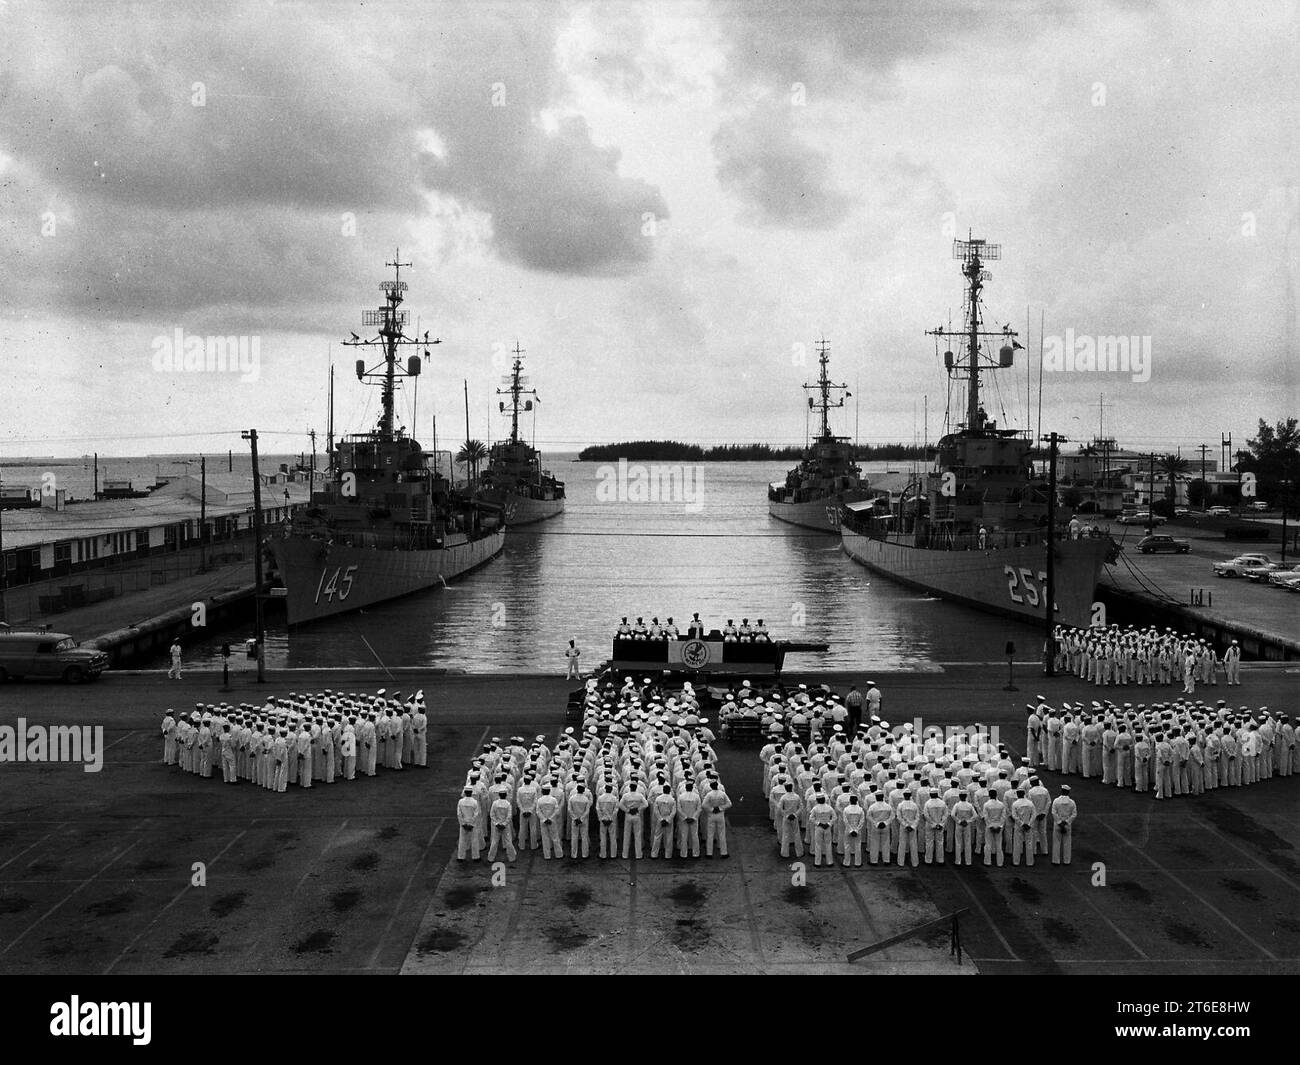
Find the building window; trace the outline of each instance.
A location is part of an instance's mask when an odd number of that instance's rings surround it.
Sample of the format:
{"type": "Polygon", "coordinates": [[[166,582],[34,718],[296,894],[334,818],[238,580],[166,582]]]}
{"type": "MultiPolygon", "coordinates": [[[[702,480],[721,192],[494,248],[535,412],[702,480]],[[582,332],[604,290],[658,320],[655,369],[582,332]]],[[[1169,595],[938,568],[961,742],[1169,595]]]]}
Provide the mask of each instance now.
{"type": "Polygon", "coordinates": [[[71,543],[61,543],[54,546],[54,561],[56,565],[62,563],[71,563],[71,543]]]}

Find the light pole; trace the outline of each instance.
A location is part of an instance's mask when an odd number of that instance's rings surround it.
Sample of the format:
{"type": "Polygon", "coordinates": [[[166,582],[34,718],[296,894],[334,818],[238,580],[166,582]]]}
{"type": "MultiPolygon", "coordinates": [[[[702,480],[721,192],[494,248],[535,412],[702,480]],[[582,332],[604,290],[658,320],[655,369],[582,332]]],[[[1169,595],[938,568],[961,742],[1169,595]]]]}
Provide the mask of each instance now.
{"type": "Polygon", "coordinates": [[[1058,445],[1069,441],[1053,432],[1043,439],[1049,443],[1049,487],[1047,521],[1046,592],[1045,613],[1045,639],[1044,666],[1045,674],[1050,677],[1055,675],[1055,529],[1058,445]]]}
{"type": "Polygon", "coordinates": [[[262,514],[257,439],[257,430],[251,429],[240,434],[243,439],[249,440],[251,449],[254,504],[253,526],[254,532],[255,616],[255,643],[258,683],[265,683],[263,646],[264,639],[262,540],[262,514]]]}
{"type": "Polygon", "coordinates": [[[1282,491],[1282,498],[1281,502],[1282,512],[1281,561],[1283,567],[1285,568],[1287,544],[1287,509],[1291,487],[1294,482],[1290,479],[1282,479],[1278,483],[1282,491]]]}

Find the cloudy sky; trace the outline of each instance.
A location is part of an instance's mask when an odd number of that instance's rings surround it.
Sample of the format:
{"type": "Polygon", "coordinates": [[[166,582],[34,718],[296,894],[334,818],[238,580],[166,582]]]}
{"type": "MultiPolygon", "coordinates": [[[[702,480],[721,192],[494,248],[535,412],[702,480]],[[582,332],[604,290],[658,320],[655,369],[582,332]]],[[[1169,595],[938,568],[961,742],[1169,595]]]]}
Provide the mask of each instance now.
{"type": "Polygon", "coordinates": [[[489,420],[506,350],[519,341],[543,398],[536,439],[547,450],[642,436],[714,441],[800,442],[815,339],[830,339],[833,375],[855,389],[863,440],[909,440],[920,433],[925,395],[934,436],[948,395],[940,357],[924,330],[960,317],[961,286],[951,238],[969,233],[1003,245],[985,293],[989,322],[1016,327],[1034,359],[998,376],[989,414],[1019,422],[1035,406],[1040,315],[1049,337],[1150,336],[1152,373],[1047,373],[1042,423],[1076,439],[1095,433],[1103,393],[1107,434],[1138,447],[1245,441],[1259,416],[1275,420],[1300,409],[1296,307],[1300,260],[1300,25],[1295,4],[1276,0],[1147,3],[926,0],[589,3],[224,3],[0,0],[0,455],[226,450],[255,425],[271,450],[300,450],[309,427],[324,431],[327,364],[339,365],[337,416],[341,429],[370,428],[377,398],[350,374],[354,353],[338,345],[375,305],[396,246],[407,261],[411,323],[443,339],[427,365],[414,424],[423,438],[436,411],[442,436],[464,437],[462,381],[468,379],[474,436],[501,433],[489,420]],[[159,338],[183,335],[257,337],[258,377],[158,370],[159,338]]]}

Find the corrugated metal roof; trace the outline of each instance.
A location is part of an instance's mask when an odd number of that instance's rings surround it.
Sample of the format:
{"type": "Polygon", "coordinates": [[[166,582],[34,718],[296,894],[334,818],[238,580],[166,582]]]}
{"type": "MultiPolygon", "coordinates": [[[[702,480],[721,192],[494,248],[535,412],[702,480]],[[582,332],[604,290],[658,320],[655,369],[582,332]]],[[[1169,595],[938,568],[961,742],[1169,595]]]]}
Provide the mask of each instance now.
{"type": "MultiPolygon", "coordinates": [[[[59,511],[49,508],[6,511],[3,520],[3,549],[34,548],[42,545],[198,520],[200,515],[199,502],[184,497],[152,495],[144,498],[98,501],[72,504],[59,511]]],[[[207,510],[208,519],[251,513],[251,502],[224,506],[214,501],[210,492],[207,510]]],[[[283,487],[271,486],[263,491],[263,510],[284,507],[283,487]]],[[[306,502],[306,485],[289,485],[291,505],[306,502]]]]}

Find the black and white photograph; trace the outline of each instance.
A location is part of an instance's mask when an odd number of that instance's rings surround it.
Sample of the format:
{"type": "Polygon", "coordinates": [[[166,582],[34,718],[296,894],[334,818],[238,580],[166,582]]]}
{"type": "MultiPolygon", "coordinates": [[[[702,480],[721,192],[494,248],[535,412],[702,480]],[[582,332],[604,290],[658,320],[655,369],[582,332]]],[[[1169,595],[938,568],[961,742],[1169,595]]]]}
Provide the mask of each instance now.
{"type": "MultiPolygon", "coordinates": [[[[1047,1004],[1086,988],[1088,1039],[1249,1043],[1286,1019],[1266,1004],[1300,973],[1300,11],[1295,0],[141,0],[0,0],[0,974],[38,994],[24,1020],[36,1037],[172,1047],[163,1025],[218,979],[257,974],[312,1011],[369,977],[881,976],[854,989],[905,1008],[931,979],[949,1002],[1012,996],[1009,978],[1034,977],[1034,1016],[998,1015],[1003,1035],[1061,1037],[1047,1004]]],[[[395,985],[417,1017],[448,981],[395,985]]]]}

